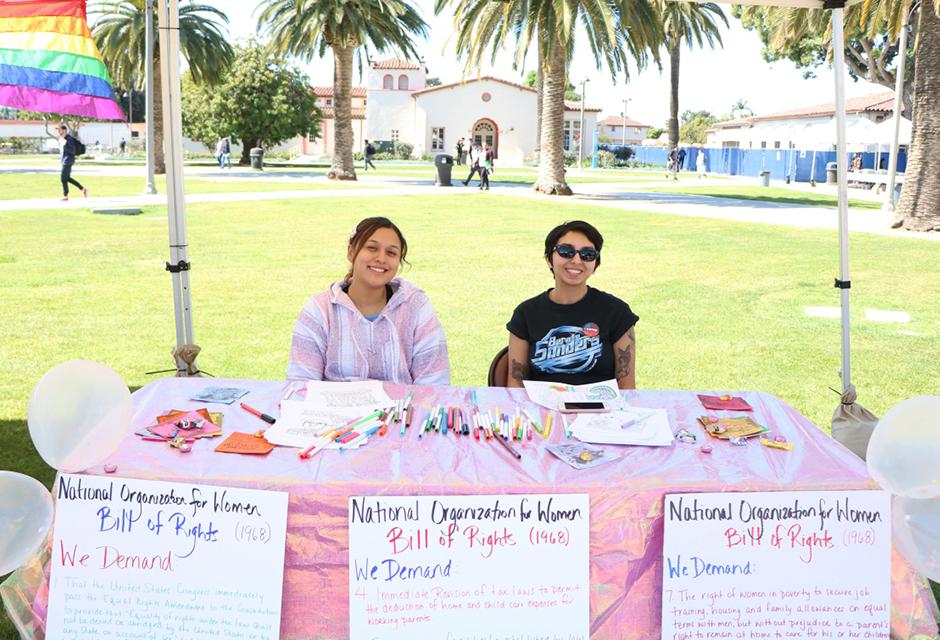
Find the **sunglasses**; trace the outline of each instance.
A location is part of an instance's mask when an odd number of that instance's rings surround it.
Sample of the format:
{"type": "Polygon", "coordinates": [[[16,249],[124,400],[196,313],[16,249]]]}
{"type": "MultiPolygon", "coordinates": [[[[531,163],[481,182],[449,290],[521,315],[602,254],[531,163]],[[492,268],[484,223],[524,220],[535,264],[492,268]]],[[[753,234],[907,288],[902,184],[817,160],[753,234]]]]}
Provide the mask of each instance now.
{"type": "Polygon", "coordinates": [[[581,258],[583,262],[593,262],[597,260],[600,254],[596,249],[588,247],[584,247],[580,249],[576,249],[572,246],[567,244],[559,244],[554,247],[554,251],[561,257],[565,259],[572,259],[577,253],[581,258]]]}

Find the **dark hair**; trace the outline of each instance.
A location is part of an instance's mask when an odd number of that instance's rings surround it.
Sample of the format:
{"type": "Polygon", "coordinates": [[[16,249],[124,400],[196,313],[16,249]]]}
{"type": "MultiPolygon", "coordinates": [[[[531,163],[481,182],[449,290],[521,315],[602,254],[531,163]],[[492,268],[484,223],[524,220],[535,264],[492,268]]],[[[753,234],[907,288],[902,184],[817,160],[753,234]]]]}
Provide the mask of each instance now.
{"type": "Polygon", "coordinates": [[[600,267],[601,259],[600,253],[603,245],[603,236],[594,226],[587,222],[579,220],[568,221],[557,226],[550,231],[546,237],[545,242],[545,257],[551,265],[554,249],[560,238],[569,232],[579,232],[586,236],[598,252],[595,268],[600,267]]]}
{"type": "MultiPolygon", "coordinates": [[[[389,219],[385,217],[378,216],[364,219],[358,223],[350,237],[348,247],[352,251],[353,259],[361,251],[365,244],[377,230],[385,228],[393,230],[397,235],[401,244],[401,253],[400,258],[403,263],[407,264],[406,258],[407,252],[407,243],[400,229],[389,219]]],[[[349,283],[353,275],[351,264],[349,270],[344,279],[345,282],[349,283]]]]}

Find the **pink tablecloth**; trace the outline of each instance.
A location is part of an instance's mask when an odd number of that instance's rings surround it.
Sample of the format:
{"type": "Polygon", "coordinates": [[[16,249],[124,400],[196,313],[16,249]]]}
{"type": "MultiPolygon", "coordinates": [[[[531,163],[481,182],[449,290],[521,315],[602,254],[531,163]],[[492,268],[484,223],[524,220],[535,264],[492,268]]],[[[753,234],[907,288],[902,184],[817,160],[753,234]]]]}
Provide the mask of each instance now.
{"type": "MultiPolygon", "coordinates": [[[[546,451],[541,440],[526,443],[521,464],[510,460],[494,445],[463,438],[438,436],[418,440],[415,428],[403,438],[396,433],[371,441],[368,446],[342,455],[329,451],[308,461],[299,461],[295,449],[277,449],[264,458],[213,453],[218,440],[197,442],[192,453],[184,455],[161,444],[129,437],[108,462],[118,465],[117,475],[144,479],[195,482],[290,492],[286,547],[281,638],[348,638],[348,563],[347,500],[350,495],[437,495],[576,492],[590,494],[591,638],[615,638],[646,639],[660,637],[664,493],[689,492],[860,489],[872,488],[864,463],[775,396],[758,392],[740,393],[754,408],[754,418],[796,445],[790,454],[758,446],[715,446],[712,455],[702,455],[697,446],[680,444],[662,448],[623,447],[621,460],[589,470],[572,470],[546,451]],[[333,603],[329,610],[310,606],[313,601],[333,603]]],[[[162,379],[136,391],[133,429],[141,428],[166,409],[204,406],[186,398],[206,386],[239,386],[252,389],[244,401],[275,416],[284,383],[239,380],[162,379]]],[[[906,638],[917,634],[936,635],[937,607],[926,585],[896,553],[892,571],[892,636],[906,638]]],[[[24,636],[41,638],[46,611],[48,568],[40,555],[0,587],[9,614],[24,636]]],[[[633,405],[668,409],[672,429],[686,427],[704,437],[694,418],[705,413],[694,392],[644,391],[626,393],[633,405]]],[[[437,402],[469,406],[471,389],[455,387],[413,387],[418,415],[437,402]]],[[[224,431],[254,431],[265,424],[235,405],[209,405],[224,412],[224,431]]],[[[504,411],[527,399],[521,390],[477,388],[480,405],[499,405],[504,411]]],[[[390,397],[402,397],[408,389],[398,385],[385,385],[390,397]]],[[[560,429],[553,429],[552,441],[563,437],[560,429]]],[[[100,475],[100,466],[87,472],[100,475]]]]}

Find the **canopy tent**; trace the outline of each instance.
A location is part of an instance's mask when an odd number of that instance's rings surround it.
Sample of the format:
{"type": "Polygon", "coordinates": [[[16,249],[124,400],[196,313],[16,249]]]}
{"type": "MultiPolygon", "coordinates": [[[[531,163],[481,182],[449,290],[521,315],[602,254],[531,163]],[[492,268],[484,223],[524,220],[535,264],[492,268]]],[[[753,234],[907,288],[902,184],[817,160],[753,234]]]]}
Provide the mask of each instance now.
{"type": "MultiPolygon", "coordinates": [[[[159,0],[161,59],[163,78],[163,114],[166,137],[168,212],[171,258],[166,267],[173,275],[174,297],[177,333],[177,357],[178,373],[183,376],[195,370],[191,361],[188,367],[179,355],[180,350],[194,341],[190,302],[188,244],[186,236],[185,203],[183,192],[179,59],[178,0],[159,0]]],[[[840,252],[839,276],[834,282],[840,293],[841,321],[841,374],[843,394],[851,388],[850,329],[849,319],[850,303],[849,251],[848,234],[847,155],[845,95],[844,12],[846,7],[861,0],[735,0],[734,4],[793,7],[831,10],[832,44],[835,85],[838,197],[839,241],[840,252]]]]}

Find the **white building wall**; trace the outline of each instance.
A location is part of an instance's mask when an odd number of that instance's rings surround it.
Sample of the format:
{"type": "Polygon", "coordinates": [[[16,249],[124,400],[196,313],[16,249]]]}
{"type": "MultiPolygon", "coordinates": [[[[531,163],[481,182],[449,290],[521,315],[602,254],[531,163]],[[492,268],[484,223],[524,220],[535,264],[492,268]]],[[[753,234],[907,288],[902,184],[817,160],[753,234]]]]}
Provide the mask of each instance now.
{"type": "Polygon", "coordinates": [[[445,127],[444,152],[454,155],[457,140],[462,137],[469,143],[474,125],[481,119],[489,119],[495,123],[498,131],[497,154],[497,166],[517,166],[534,154],[536,135],[535,115],[537,102],[535,92],[491,80],[480,80],[434,90],[416,95],[417,111],[422,115],[417,119],[423,129],[419,138],[422,148],[432,155],[439,152],[430,150],[431,129],[437,127],[445,127]],[[483,99],[484,94],[490,94],[489,102],[483,99]]]}
{"type": "Polygon", "coordinates": [[[398,141],[411,143],[415,138],[415,117],[414,102],[410,92],[393,90],[389,91],[381,90],[370,90],[366,110],[366,138],[370,140],[388,141],[393,139],[393,131],[398,131],[398,141]]]}

